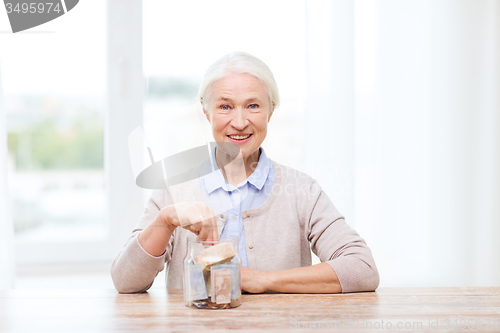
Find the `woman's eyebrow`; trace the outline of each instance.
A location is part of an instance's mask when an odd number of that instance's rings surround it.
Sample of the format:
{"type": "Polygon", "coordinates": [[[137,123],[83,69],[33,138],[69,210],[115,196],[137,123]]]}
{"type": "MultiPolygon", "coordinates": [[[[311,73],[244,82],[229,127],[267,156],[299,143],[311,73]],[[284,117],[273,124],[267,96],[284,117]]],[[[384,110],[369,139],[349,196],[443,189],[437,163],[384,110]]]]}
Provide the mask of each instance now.
{"type": "MultiPolygon", "coordinates": [[[[260,104],[260,99],[256,97],[252,97],[247,99],[243,102],[246,104],[254,102],[259,102],[260,104]]],[[[224,97],[220,96],[216,101],[217,102],[222,102],[220,101],[227,102],[233,102],[233,99],[232,99],[228,97],[224,97]]]]}
{"type": "Polygon", "coordinates": [[[220,97],[216,100],[217,102],[220,101],[232,102],[232,99],[230,98],[224,97],[220,97]]]}

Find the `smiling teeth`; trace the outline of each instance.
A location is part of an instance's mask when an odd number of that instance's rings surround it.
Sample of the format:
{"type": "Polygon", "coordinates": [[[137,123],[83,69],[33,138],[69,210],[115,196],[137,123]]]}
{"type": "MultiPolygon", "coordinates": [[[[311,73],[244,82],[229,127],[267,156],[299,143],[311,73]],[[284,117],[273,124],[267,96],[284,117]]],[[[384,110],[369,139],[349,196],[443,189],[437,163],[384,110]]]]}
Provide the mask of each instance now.
{"type": "Polygon", "coordinates": [[[247,138],[251,135],[250,134],[245,136],[231,135],[229,136],[230,138],[238,140],[242,140],[247,138]]]}

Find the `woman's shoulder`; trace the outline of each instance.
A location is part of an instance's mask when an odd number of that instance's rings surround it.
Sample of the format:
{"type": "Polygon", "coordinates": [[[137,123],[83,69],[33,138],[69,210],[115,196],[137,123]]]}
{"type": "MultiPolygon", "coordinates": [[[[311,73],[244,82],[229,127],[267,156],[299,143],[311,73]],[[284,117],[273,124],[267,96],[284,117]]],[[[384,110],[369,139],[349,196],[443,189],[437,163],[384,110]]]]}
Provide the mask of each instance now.
{"type": "Polygon", "coordinates": [[[311,184],[316,180],[304,172],[298,170],[294,168],[284,165],[272,160],[273,165],[275,173],[275,177],[279,177],[284,181],[290,181],[306,183],[311,184]]]}
{"type": "Polygon", "coordinates": [[[284,211],[294,212],[300,221],[307,221],[318,201],[322,196],[323,192],[317,181],[306,173],[291,167],[280,164],[273,161],[273,165],[275,172],[275,181],[271,191],[272,201],[272,209],[280,211],[280,215],[284,211]]]}
{"type": "Polygon", "coordinates": [[[317,194],[322,191],[321,187],[316,180],[304,172],[298,170],[294,168],[272,161],[275,173],[276,182],[282,188],[286,189],[286,187],[298,189],[294,192],[298,194],[307,194],[308,196],[312,194],[317,194]]]}

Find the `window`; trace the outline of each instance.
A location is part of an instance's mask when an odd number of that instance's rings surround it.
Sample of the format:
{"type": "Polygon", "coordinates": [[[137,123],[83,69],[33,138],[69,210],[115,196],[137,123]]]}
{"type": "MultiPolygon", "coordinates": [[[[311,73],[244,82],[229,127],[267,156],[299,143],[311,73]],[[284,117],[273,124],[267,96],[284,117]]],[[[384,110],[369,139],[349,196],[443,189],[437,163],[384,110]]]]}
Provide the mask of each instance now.
{"type": "MultiPolygon", "coordinates": [[[[306,3],[300,0],[286,1],[252,1],[251,6],[248,2],[224,0],[210,1],[173,1],[151,0],[143,3],[144,69],[147,85],[144,108],[144,129],[146,138],[156,160],[190,148],[196,147],[213,140],[208,123],[204,117],[197,96],[198,87],[205,72],[212,63],[222,56],[234,51],[248,52],[260,58],[271,68],[279,88],[281,105],[274,113],[269,124],[268,134],[263,144],[266,154],[273,160],[300,170],[305,170],[305,143],[304,122],[307,96],[306,25],[306,3]]],[[[320,260],[313,256],[314,263],[320,260]]],[[[146,191],[145,198],[150,192],[146,191]]]]}
{"type": "Polygon", "coordinates": [[[262,59],[272,70],[278,85],[282,102],[270,122],[268,135],[263,145],[269,157],[279,162],[298,168],[302,167],[304,146],[302,120],[306,94],[305,3],[301,1],[252,1],[251,5],[241,1],[169,1],[153,0],[143,2],[144,42],[144,71],[147,81],[147,93],[145,97],[144,116],[145,123],[151,125],[148,137],[156,160],[163,157],[182,144],[189,145],[194,136],[185,129],[202,127],[207,140],[212,140],[206,119],[196,117],[196,112],[189,112],[194,105],[197,115],[202,114],[196,99],[197,89],[206,70],[217,58],[234,51],[246,51],[262,59]],[[183,138],[174,141],[170,137],[183,138]]]}
{"type": "MultiPolygon", "coordinates": [[[[48,263],[73,263],[103,261],[109,262],[124,242],[125,230],[130,233],[130,223],[119,214],[120,207],[110,198],[121,197],[112,193],[134,193],[119,185],[128,174],[119,174],[120,181],[109,170],[114,162],[122,163],[120,145],[126,143],[114,128],[122,126],[110,113],[120,96],[113,93],[106,82],[116,82],[126,69],[127,56],[119,51],[117,38],[109,38],[110,34],[117,34],[116,20],[108,20],[106,4],[112,8],[118,4],[95,0],[82,2],[67,15],[36,28],[13,35],[2,36],[2,46],[0,52],[8,137],[9,185],[16,239],[16,261],[20,272],[34,266],[44,267],[48,263]],[[119,65],[122,70],[112,72],[119,65]]],[[[120,119],[127,121],[126,112],[120,119]]],[[[114,85],[120,89],[125,85],[114,85]]],[[[138,94],[131,93],[133,99],[138,94]]]]}

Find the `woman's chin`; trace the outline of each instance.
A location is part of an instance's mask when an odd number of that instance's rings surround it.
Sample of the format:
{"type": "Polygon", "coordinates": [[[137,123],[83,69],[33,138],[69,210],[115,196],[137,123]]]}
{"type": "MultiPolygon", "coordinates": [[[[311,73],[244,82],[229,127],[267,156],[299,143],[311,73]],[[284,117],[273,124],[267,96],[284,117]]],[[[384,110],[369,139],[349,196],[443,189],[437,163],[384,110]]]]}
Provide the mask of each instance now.
{"type": "Polygon", "coordinates": [[[223,142],[217,142],[217,145],[223,152],[232,157],[235,158],[239,155],[241,151],[240,146],[232,142],[225,141],[223,142]]]}

